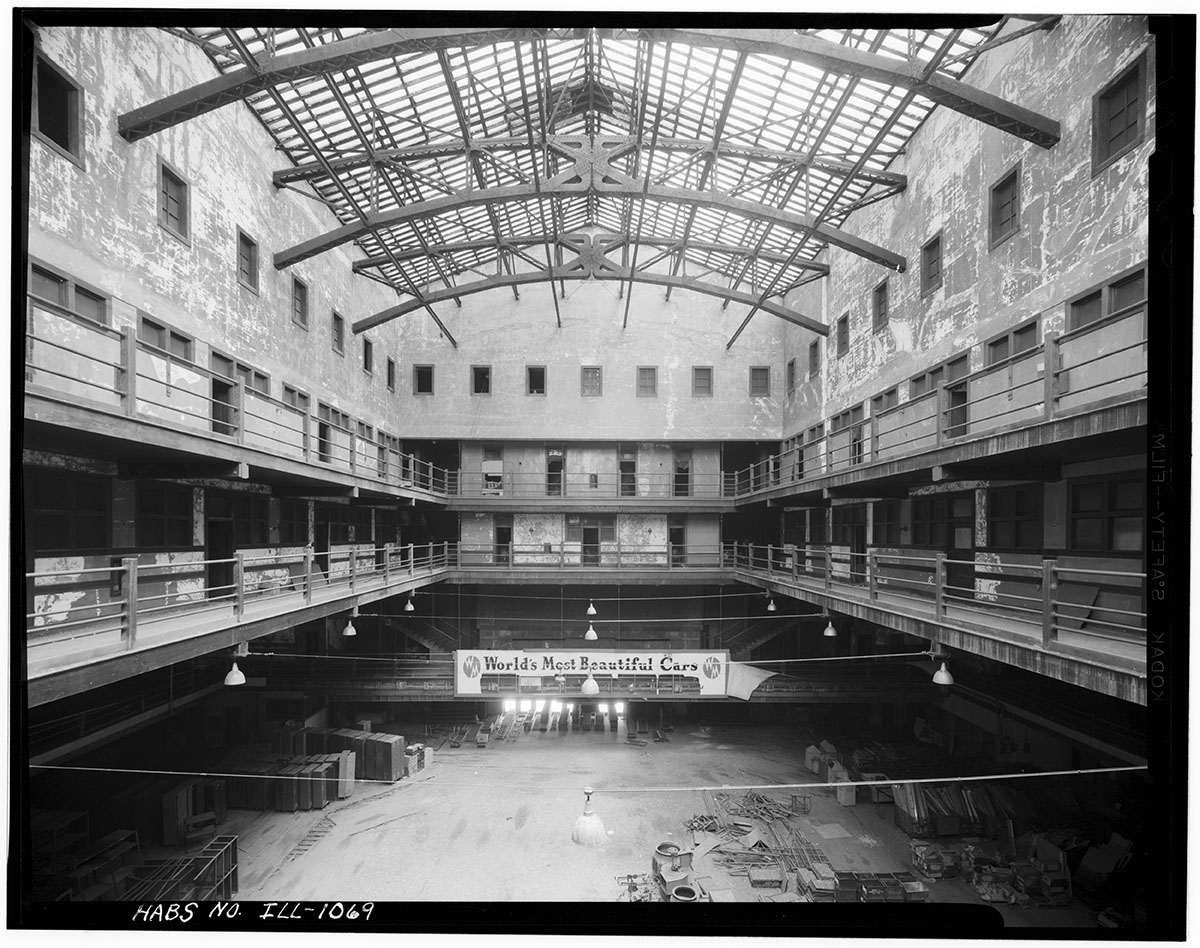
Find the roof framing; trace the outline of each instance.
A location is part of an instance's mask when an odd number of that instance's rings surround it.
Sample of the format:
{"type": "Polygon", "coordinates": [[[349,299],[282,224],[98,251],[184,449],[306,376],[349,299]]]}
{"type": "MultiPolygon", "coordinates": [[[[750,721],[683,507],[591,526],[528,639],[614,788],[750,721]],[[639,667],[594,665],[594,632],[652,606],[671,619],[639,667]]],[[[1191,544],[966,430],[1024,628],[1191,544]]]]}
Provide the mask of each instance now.
{"type": "Polygon", "coordinates": [[[402,297],[391,318],[423,307],[453,343],[433,305],[494,287],[547,282],[559,323],[566,281],[588,278],[616,280],[629,319],[630,292],[636,283],[687,288],[749,306],[744,326],[758,309],[824,331],[788,305],[797,287],[828,273],[827,247],[839,247],[894,271],[906,269],[905,257],[857,237],[848,225],[853,212],[904,191],[908,178],[890,166],[936,104],[1048,148],[1058,139],[1057,122],[970,85],[962,78],[981,52],[1054,26],[1054,16],[1010,27],[1008,18],[967,28],[860,29],[841,21],[832,29],[758,31],[693,29],[367,29],[355,26],[172,30],[205,51],[221,75],[119,117],[118,130],[130,142],[240,99],[257,114],[287,166],[273,173],[273,183],[327,204],[337,226],[274,254],[280,269],[340,245],[356,243],[355,272],[390,286],[402,297]]]}

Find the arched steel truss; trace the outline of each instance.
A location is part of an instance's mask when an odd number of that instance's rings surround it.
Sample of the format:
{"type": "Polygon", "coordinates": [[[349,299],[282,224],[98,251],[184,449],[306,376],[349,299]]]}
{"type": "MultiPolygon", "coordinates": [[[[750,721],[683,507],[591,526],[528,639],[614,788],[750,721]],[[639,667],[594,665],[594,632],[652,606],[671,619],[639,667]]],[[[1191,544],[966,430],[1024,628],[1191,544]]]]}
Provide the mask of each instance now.
{"type": "Polygon", "coordinates": [[[823,333],[826,327],[789,307],[788,291],[828,272],[825,248],[837,247],[899,272],[905,257],[857,237],[844,227],[852,212],[901,192],[908,180],[889,166],[935,104],[1047,148],[1059,140],[1058,122],[970,85],[962,74],[985,51],[1055,25],[1057,17],[1004,18],[991,22],[954,21],[939,29],[805,29],[801,30],[436,28],[398,29],[315,28],[171,30],[208,53],[220,75],[119,117],[118,132],[130,142],[240,100],[255,111],[291,164],[273,174],[276,186],[316,194],[342,223],[337,227],[274,253],[276,267],[289,267],[336,246],[354,242],[365,256],[353,268],[407,296],[399,305],[354,322],[356,332],[423,307],[454,343],[432,304],[497,287],[593,278],[685,288],[750,306],[743,326],[759,309],[823,333]]]}

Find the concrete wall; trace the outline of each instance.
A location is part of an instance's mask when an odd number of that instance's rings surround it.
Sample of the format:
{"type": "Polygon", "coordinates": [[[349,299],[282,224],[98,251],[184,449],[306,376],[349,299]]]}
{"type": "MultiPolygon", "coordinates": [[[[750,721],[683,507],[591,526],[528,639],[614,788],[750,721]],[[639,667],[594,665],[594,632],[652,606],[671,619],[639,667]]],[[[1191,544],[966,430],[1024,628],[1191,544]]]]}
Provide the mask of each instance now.
{"type": "MultiPolygon", "coordinates": [[[[805,382],[810,331],[787,326],[782,361],[796,357],[799,383],[785,413],[785,438],[898,384],[901,403],[908,399],[907,379],[969,349],[971,371],[983,368],[983,341],[1040,314],[1039,336],[1065,328],[1066,300],[1146,259],[1148,196],[1147,159],[1154,149],[1155,102],[1153,45],[1140,16],[1066,16],[1053,31],[1035,33],[982,55],[965,75],[966,82],[1060,121],[1063,138],[1048,150],[943,108],[934,110],[890,169],[908,175],[908,190],[853,215],[844,229],[907,256],[908,268],[902,275],[833,247],[823,257],[832,267],[829,279],[789,295],[788,304],[833,325],[843,313],[850,312],[850,350],[840,360],[822,339],[823,366],[818,386],[805,382]],[[1143,144],[1095,176],[1092,172],[1092,104],[1094,95],[1144,51],[1148,61],[1147,133],[1143,144]],[[1021,166],[1020,231],[989,250],[988,190],[1019,161],[1021,166]],[[937,232],[942,231],[943,285],[922,299],[920,292],[920,249],[937,232]],[[872,332],[872,290],[886,277],[889,281],[889,324],[880,333],[872,332]]],[[[1111,392],[1091,392],[1093,400],[1111,392]]]]}
{"type": "MultiPolygon", "coordinates": [[[[394,303],[396,296],[374,282],[351,275],[352,248],[335,249],[285,271],[276,271],[271,262],[274,252],[337,226],[339,222],[316,202],[273,187],[270,173],[287,164],[258,120],[243,105],[233,104],[131,144],[118,137],[116,116],[218,75],[201,49],[157,29],[56,27],[38,30],[38,41],[48,57],[82,86],[85,103],[83,170],[34,137],[30,149],[29,254],[113,297],[112,324],[135,327],[138,310],[196,339],[195,363],[207,369],[212,347],[270,374],[271,395],[278,400],[284,382],[311,394],[313,411],[321,400],[394,434],[401,425],[396,399],[386,388],[385,359],[401,357],[402,323],[388,324],[368,334],[375,344],[375,374],[362,371],[360,340],[348,337],[343,357],[331,349],[331,313],[335,308],[349,323],[394,303]],[[158,225],[158,163],[161,156],[188,181],[191,202],[189,242],[181,241],[158,225]],[[240,285],[236,270],[237,227],[259,242],[259,292],[240,285]],[[291,321],[292,270],[309,288],[309,330],[291,321]]],[[[181,372],[172,381],[175,399],[194,386],[207,395],[207,385],[181,372]]],[[[162,387],[146,383],[158,402],[162,387]]]]}

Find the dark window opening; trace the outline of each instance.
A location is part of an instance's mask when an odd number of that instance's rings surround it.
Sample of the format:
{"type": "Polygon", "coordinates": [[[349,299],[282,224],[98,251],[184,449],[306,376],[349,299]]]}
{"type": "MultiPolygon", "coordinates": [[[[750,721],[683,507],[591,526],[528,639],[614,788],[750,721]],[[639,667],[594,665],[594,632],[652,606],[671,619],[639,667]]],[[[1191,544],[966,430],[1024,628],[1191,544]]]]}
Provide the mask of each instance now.
{"type": "Polygon", "coordinates": [[[473,366],[471,370],[472,388],[472,394],[490,394],[491,372],[491,366],[473,366]]]}
{"type": "Polygon", "coordinates": [[[414,394],[419,395],[430,395],[434,394],[434,367],[431,365],[418,365],[414,367],[414,394]]]}
{"type": "Polygon", "coordinates": [[[1020,179],[1018,166],[992,187],[990,194],[990,244],[995,246],[1016,232],[1019,227],[1020,199],[1020,179]]]}
{"type": "Polygon", "coordinates": [[[543,366],[527,366],[527,394],[532,395],[542,395],[546,394],[546,368],[543,366]]]}
{"type": "Polygon", "coordinates": [[[941,237],[939,234],[923,246],[921,258],[921,295],[926,295],[942,285],[942,246],[941,237]]]}

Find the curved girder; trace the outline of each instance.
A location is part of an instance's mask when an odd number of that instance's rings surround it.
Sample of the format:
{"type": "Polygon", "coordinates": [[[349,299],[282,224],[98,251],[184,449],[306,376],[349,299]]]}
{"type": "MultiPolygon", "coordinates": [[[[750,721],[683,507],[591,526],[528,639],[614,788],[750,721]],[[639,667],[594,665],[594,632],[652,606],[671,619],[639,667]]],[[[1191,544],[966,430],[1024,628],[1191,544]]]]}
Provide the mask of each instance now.
{"type": "MultiPolygon", "coordinates": [[[[118,133],[131,142],[282,83],[335,72],[412,52],[469,47],[509,41],[519,42],[547,36],[548,30],[508,28],[496,29],[455,29],[418,28],[363,33],[348,39],[278,56],[263,54],[256,58],[256,68],[238,69],[119,116],[118,133]]],[[[936,103],[1044,147],[1055,145],[1061,137],[1060,123],[945,75],[925,75],[922,62],[891,58],[789,31],[673,29],[653,29],[639,32],[637,36],[705,47],[725,48],[801,61],[824,69],[911,89],[936,103]]]]}
{"type": "MultiPolygon", "coordinates": [[[[278,186],[327,177],[327,168],[339,173],[366,167],[374,163],[405,162],[443,158],[466,157],[476,152],[492,152],[540,150],[540,143],[531,145],[527,136],[450,141],[387,149],[377,149],[371,154],[364,153],[321,161],[306,162],[273,172],[273,183],[278,186]]],[[[853,163],[825,158],[808,159],[800,152],[763,147],[722,143],[715,147],[710,139],[660,138],[654,142],[654,150],[660,152],[711,153],[721,158],[794,165],[798,169],[810,168],[833,175],[851,175],[862,180],[902,190],[907,187],[907,176],[899,173],[866,168],[855,170],[853,163]]]]}
{"type": "Polygon", "coordinates": [[[819,224],[810,216],[771,207],[751,201],[727,196],[715,191],[701,191],[643,183],[634,179],[604,182],[570,181],[568,175],[559,175],[545,182],[529,184],[525,183],[463,192],[403,206],[383,213],[368,214],[365,220],[348,224],[276,253],[273,261],[276,269],[283,269],[379,230],[432,217],[462,208],[551,197],[555,195],[578,195],[589,191],[607,196],[622,196],[654,202],[713,207],[802,233],[811,233],[823,242],[846,250],[899,272],[907,268],[906,257],[825,224],[819,224]]]}
{"type": "Polygon", "coordinates": [[[861,50],[788,30],[767,30],[650,29],[646,32],[655,39],[766,55],[802,62],[835,72],[908,89],[938,104],[1046,148],[1056,145],[1062,136],[1059,122],[953,78],[935,73],[926,76],[925,64],[918,60],[903,60],[861,50]]]}
{"type": "MultiPolygon", "coordinates": [[[[386,255],[373,256],[355,261],[351,266],[355,273],[387,265],[395,260],[401,262],[433,255],[449,256],[458,253],[490,249],[503,250],[541,246],[560,242],[553,234],[530,234],[439,244],[394,251],[392,256],[386,255]]],[[[713,253],[776,264],[789,264],[794,268],[812,271],[821,275],[828,275],[829,264],[798,258],[793,261],[788,254],[764,250],[758,251],[739,245],[692,239],[685,242],[676,237],[641,234],[636,243],[673,253],[693,251],[700,253],[713,253]]]]}
{"type": "Polygon", "coordinates": [[[500,43],[509,40],[526,40],[541,35],[540,31],[525,29],[462,29],[414,28],[363,33],[348,39],[282,55],[262,54],[255,58],[258,68],[238,69],[119,116],[118,133],[127,141],[132,142],[280,84],[342,71],[376,61],[416,52],[500,43]]]}
{"type": "Polygon", "coordinates": [[[544,270],[500,274],[473,282],[424,293],[421,300],[409,300],[353,323],[353,332],[359,333],[435,303],[503,287],[510,287],[557,281],[581,281],[589,279],[632,282],[678,288],[758,307],[763,311],[824,336],[828,336],[828,328],[825,324],[772,301],[762,302],[758,294],[738,291],[703,282],[697,278],[640,270],[631,275],[628,268],[617,267],[593,269],[558,266],[544,270]]]}

